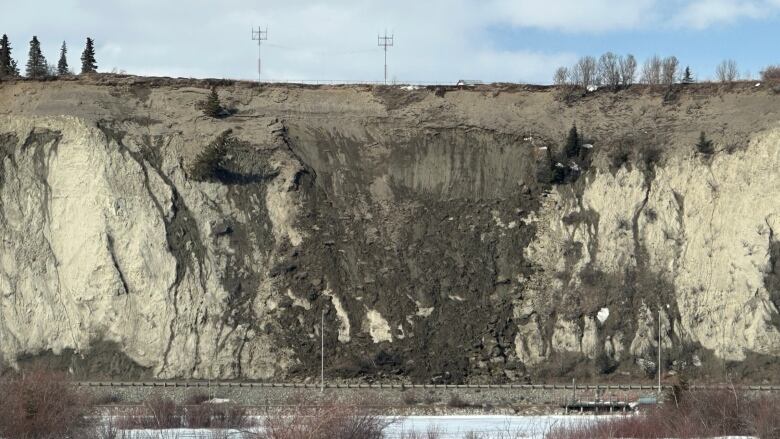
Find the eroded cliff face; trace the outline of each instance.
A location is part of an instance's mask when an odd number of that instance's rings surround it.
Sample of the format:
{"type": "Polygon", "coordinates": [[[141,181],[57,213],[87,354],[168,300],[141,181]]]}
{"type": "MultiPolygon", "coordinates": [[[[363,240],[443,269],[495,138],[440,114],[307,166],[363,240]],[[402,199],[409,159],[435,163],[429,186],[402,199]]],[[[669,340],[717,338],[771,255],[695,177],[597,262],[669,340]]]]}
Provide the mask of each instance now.
{"type": "Polygon", "coordinates": [[[780,251],[777,195],[780,131],[776,115],[780,104],[770,86],[739,85],[734,87],[692,86],[667,94],[644,88],[574,97],[561,90],[488,87],[467,90],[348,87],[315,88],[224,83],[219,90],[232,115],[218,120],[204,118],[195,107],[208,91],[208,83],[135,78],[102,78],[98,82],[0,83],[0,363],[11,368],[45,360],[85,377],[303,379],[319,371],[320,319],[324,312],[328,376],[402,378],[420,382],[511,381],[569,375],[645,375],[655,371],[659,317],[665,367],[712,380],[727,372],[748,380],[768,377],[780,352],[780,282],[775,267],[780,251]],[[575,122],[592,146],[577,178],[553,185],[538,177],[548,151],[560,151],[569,127],[575,122]],[[227,130],[238,142],[224,154],[221,177],[205,181],[193,178],[192,167],[200,152],[227,130]],[[716,144],[716,154],[699,154],[694,147],[701,130],[716,144]]]}

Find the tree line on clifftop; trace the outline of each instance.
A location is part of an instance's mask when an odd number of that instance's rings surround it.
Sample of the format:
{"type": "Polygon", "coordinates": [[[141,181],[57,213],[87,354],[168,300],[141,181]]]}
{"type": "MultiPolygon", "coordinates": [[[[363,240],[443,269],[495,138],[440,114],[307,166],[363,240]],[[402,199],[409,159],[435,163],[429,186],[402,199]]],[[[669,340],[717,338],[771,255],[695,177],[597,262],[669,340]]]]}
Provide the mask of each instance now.
{"type": "MultiPolygon", "coordinates": [[[[58,76],[68,76],[76,74],[70,69],[67,58],[68,46],[63,40],[60,51],[60,56],[56,65],[48,63],[42,52],[38,36],[33,36],[29,46],[28,59],[25,69],[25,77],[36,79],[58,76]]],[[[19,66],[12,55],[12,47],[6,33],[0,39],[0,80],[4,79],[21,77],[19,66]]],[[[97,73],[97,65],[95,55],[94,40],[88,37],[81,57],[81,74],[97,73]]]]}
{"type": "MultiPolygon", "coordinates": [[[[635,57],[631,53],[625,56],[616,54],[612,52],[606,52],[598,58],[591,56],[582,56],[572,67],[560,66],[553,75],[553,84],[561,86],[575,86],[587,89],[595,87],[610,87],[616,89],[638,83],[652,85],[671,85],[676,83],[689,84],[697,81],[690,67],[680,68],[680,61],[674,56],[669,56],[664,58],[654,55],[645,60],[640,69],[635,57]]],[[[739,73],[737,62],[728,58],[717,65],[715,71],[715,78],[718,82],[727,83],[733,82],[741,79],[748,80],[752,79],[749,72],[739,73]]],[[[763,80],[780,80],[780,66],[770,65],[760,72],[763,80]]]]}

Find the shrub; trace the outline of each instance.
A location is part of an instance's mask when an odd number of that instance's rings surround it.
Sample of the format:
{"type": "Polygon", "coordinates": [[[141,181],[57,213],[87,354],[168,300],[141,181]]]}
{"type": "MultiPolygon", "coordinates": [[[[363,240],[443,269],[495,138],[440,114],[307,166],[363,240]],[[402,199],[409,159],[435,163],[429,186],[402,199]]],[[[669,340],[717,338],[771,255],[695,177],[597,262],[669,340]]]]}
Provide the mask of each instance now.
{"type": "Polygon", "coordinates": [[[765,68],[761,73],[762,80],[767,81],[780,81],[780,65],[770,65],[765,68]]]}
{"type": "Polygon", "coordinates": [[[762,439],[774,439],[780,437],[780,396],[750,399],[745,392],[736,389],[688,390],[682,387],[676,390],[676,399],[667,399],[664,404],[639,415],[622,417],[603,421],[553,429],[547,437],[551,439],[606,438],[624,437],[647,438],[682,437],[756,436],[762,439]]]}
{"type": "Polygon", "coordinates": [[[87,398],[78,391],[65,374],[40,369],[36,369],[4,381],[0,383],[0,436],[10,438],[44,438],[72,436],[86,425],[84,415],[88,412],[87,398]]]}
{"type": "Polygon", "coordinates": [[[147,412],[148,428],[154,428],[158,429],[169,428],[179,428],[183,426],[182,422],[183,418],[182,409],[172,399],[155,396],[144,402],[144,407],[147,412]]]}
{"type": "Polygon", "coordinates": [[[251,423],[244,408],[236,404],[232,403],[214,404],[208,403],[205,404],[184,407],[184,414],[183,425],[188,428],[242,428],[249,427],[251,423]]]}
{"type": "Polygon", "coordinates": [[[448,401],[447,405],[452,408],[465,408],[470,406],[470,404],[461,398],[458,394],[454,393],[452,393],[448,401]]]}
{"type": "Polygon", "coordinates": [[[403,401],[405,405],[415,405],[419,403],[420,401],[419,395],[414,391],[412,390],[408,390],[403,393],[402,398],[403,401]]]}
{"type": "Polygon", "coordinates": [[[211,399],[208,394],[201,391],[196,391],[188,394],[185,400],[185,405],[198,405],[203,403],[211,399]]]}
{"type": "Polygon", "coordinates": [[[379,414],[364,408],[331,403],[316,405],[302,404],[293,409],[265,417],[262,422],[262,439],[322,439],[343,438],[366,439],[383,439],[385,429],[392,423],[379,414]]]}
{"type": "Polygon", "coordinates": [[[120,429],[130,430],[135,429],[157,429],[198,428],[237,429],[249,427],[253,425],[244,408],[234,403],[213,404],[209,403],[181,406],[171,399],[155,396],[144,401],[143,405],[116,419],[116,426],[120,429]]]}
{"type": "Polygon", "coordinates": [[[122,402],[122,396],[116,393],[107,393],[97,397],[93,399],[92,403],[95,405],[113,405],[122,402]]]}

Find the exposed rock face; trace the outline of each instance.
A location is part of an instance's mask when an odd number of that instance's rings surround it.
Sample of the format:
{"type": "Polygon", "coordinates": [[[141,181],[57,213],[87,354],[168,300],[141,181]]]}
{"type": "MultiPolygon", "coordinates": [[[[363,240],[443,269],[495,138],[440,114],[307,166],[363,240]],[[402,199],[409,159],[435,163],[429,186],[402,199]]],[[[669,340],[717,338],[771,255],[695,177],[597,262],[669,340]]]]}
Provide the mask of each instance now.
{"type": "Polygon", "coordinates": [[[401,375],[421,382],[500,381],[539,376],[611,373],[643,374],[655,371],[659,321],[665,366],[710,378],[728,370],[750,380],[772,372],[757,366],[780,356],[779,203],[772,189],[778,186],[780,131],[775,115],[780,104],[767,87],[690,87],[664,96],[647,89],[598,93],[567,103],[560,91],[511,89],[442,90],[264,87],[228,83],[219,90],[235,114],[219,121],[202,117],[195,108],[209,88],[198,83],[112,79],[100,84],[77,82],[0,84],[0,363],[14,367],[45,358],[85,376],[299,379],[319,371],[320,319],[324,312],[328,375],[349,377],[401,375]],[[553,186],[539,179],[540,156],[560,149],[573,120],[593,145],[576,178],[553,186]],[[190,171],[200,152],[227,130],[239,141],[226,151],[215,179],[200,181],[190,171]],[[693,148],[701,130],[717,145],[715,155],[701,155],[693,148]]]}

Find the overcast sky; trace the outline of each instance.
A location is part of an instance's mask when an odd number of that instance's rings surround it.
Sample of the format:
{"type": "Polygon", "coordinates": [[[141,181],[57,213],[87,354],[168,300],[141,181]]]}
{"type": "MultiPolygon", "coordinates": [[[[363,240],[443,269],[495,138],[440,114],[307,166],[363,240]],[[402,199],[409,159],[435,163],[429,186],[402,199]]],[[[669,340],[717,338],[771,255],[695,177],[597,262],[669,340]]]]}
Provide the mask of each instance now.
{"type": "Polygon", "coordinates": [[[77,70],[85,36],[95,38],[99,71],[124,70],[132,74],[247,79],[257,78],[257,43],[251,39],[252,26],[268,26],[268,39],[262,47],[264,79],[382,80],[383,52],[377,45],[377,34],[387,29],[396,38],[388,53],[389,77],[398,81],[453,82],[460,78],[493,81],[549,83],[556,66],[573,63],[579,56],[604,52],[633,53],[640,59],[653,54],[675,55],[701,78],[712,77],[716,63],[725,58],[734,58],[742,70],[756,76],[764,65],[780,62],[780,0],[395,0],[391,1],[353,0],[0,0],[0,32],[9,34],[20,67],[26,62],[28,41],[37,34],[49,62],[56,63],[61,42],[68,41],[70,66],[77,70]]]}

